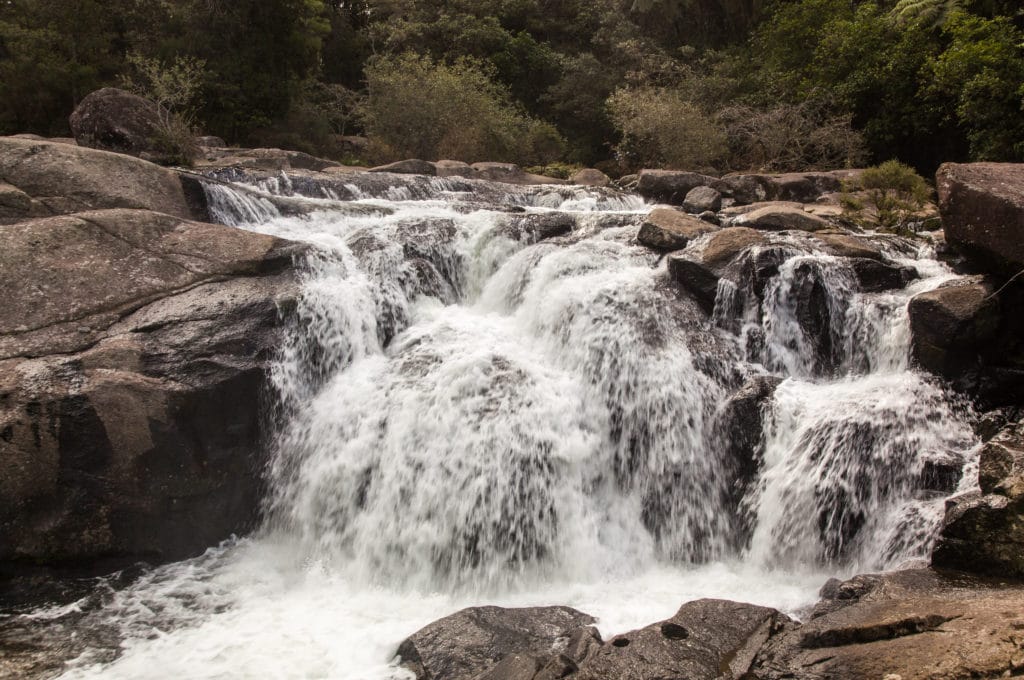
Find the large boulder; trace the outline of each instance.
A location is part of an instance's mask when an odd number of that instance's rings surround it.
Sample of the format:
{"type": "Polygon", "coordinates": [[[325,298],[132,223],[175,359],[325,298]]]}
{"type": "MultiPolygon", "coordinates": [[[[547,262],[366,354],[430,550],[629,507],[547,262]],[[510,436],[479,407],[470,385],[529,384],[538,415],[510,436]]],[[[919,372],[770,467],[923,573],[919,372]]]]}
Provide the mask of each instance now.
{"type": "Polygon", "coordinates": [[[0,286],[9,293],[0,318],[0,463],[5,471],[0,480],[0,566],[88,564],[105,559],[166,561],[193,555],[252,524],[257,512],[265,456],[260,405],[268,396],[270,364],[298,292],[291,261],[302,250],[295,244],[265,235],[139,210],[105,210],[22,222],[0,229],[0,286]]]}
{"type": "Polygon", "coordinates": [[[912,331],[914,356],[921,365],[934,372],[955,379],[969,366],[976,362],[977,352],[981,345],[994,338],[999,326],[999,301],[993,296],[994,288],[985,278],[976,276],[957,279],[914,297],[908,306],[912,331]]]}
{"type": "Polygon", "coordinates": [[[640,243],[654,249],[664,251],[677,250],[686,247],[689,241],[701,235],[717,231],[718,227],[693,216],[671,208],[655,208],[647,217],[639,230],[637,238],[640,243]]]}
{"type": "Polygon", "coordinates": [[[511,609],[489,606],[465,609],[430,624],[407,638],[398,648],[401,665],[415,673],[417,680],[471,680],[482,677],[511,680],[532,680],[537,672],[549,666],[561,666],[573,671],[601,641],[593,625],[595,618],[568,607],[539,607],[511,609]]]}
{"type": "Polygon", "coordinates": [[[949,501],[941,535],[933,554],[932,562],[935,566],[1005,577],[1024,578],[1024,420],[1007,426],[984,445],[979,458],[979,479],[980,493],[968,493],[949,501]]]}
{"type": "Polygon", "coordinates": [[[597,169],[591,168],[586,168],[575,173],[569,180],[572,184],[576,185],[596,187],[606,187],[611,185],[611,179],[603,172],[597,169]]]}
{"type": "Polygon", "coordinates": [[[438,174],[438,168],[432,163],[417,159],[407,159],[376,167],[370,169],[369,172],[384,172],[398,174],[414,174],[434,176],[438,174]]]}
{"type": "Polygon", "coordinates": [[[130,156],[70,145],[5,137],[0,137],[0,175],[10,188],[5,190],[9,198],[0,202],[8,207],[0,209],[0,218],[10,222],[25,218],[111,208],[134,208],[151,210],[189,219],[191,213],[177,174],[173,171],[130,156]]]}
{"type": "Polygon", "coordinates": [[[703,186],[711,186],[718,182],[716,178],[697,173],[681,171],[644,169],[640,171],[635,191],[645,198],[672,205],[682,205],[687,196],[693,189],[703,186]]]}
{"type": "Polygon", "coordinates": [[[730,227],[714,233],[706,242],[702,254],[702,261],[708,266],[714,268],[723,266],[732,261],[743,252],[751,248],[766,245],[768,241],[762,233],[756,230],[744,227],[730,227]]]}
{"type": "Polygon", "coordinates": [[[136,156],[159,163],[176,164],[176,156],[167,153],[166,145],[161,140],[174,114],[147,99],[120,89],[107,87],[93,92],[85,97],[74,110],[68,120],[77,145],[136,156]]]}
{"type": "Polygon", "coordinates": [[[716,212],[722,207],[722,196],[716,189],[705,186],[693,188],[686,196],[683,202],[683,208],[692,213],[716,212]]]}
{"type": "Polygon", "coordinates": [[[749,677],[761,680],[861,680],[865,679],[952,680],[1016,676],[1024,669],[1024,658],[1021,654],[1021,631],[1024,627],[1024,588],[1019,585],[942,575],[925,568],[871,576],[858,576],[846,582],[830,581],[822,590],[823,598],[802,626],[791,626],[769,639],[756,656],[749,677]]]}
{"type": "Polygon", "coordinates": [[[789,619],[773,609],[729,601],[705,599],[684,604],[672,618],[632,632],[615,636],[587,658],[570,678],[574,680],[607,680],[613,678],[636,678],[642,680],[681,678],[692,680],[738,679],[746,675],[757,649],[789,619]]]}
{"type": "Polygon", "coordinates": [[[963,250],[983,267],[991,267],[1006,274],[1014,274],[1024,268],[1024,164],[977,163],[965,164],[946,163],[940,167],[936,176],[940,210],[946,239],[963,250]]]}

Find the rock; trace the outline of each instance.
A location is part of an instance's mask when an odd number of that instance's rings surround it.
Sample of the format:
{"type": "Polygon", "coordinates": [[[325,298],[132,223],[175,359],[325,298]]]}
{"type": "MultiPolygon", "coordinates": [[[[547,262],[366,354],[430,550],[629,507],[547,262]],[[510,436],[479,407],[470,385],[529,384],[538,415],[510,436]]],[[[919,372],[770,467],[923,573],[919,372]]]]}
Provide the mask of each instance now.
{"type": "Polygon", "coordinates": [[[732,198],[736,204],[743,205],[761,202],[769,200],[769,190],[770,184],[768,180],[762,176],[756,175],[728,175],[712,185],[725,196],[732,198]]]}
{"type": "Polygon", "coordinates": [[[640,243],[656,250],[670,251],[683,248],[693,239],[703,234],[717,231],[717,227],[697,218],[671,208],[656,208],[648,215],[640,229],[637,238],[640,243]]]}
{"type": "Polygon", "coordinates": [[[695,300],[708,316],[713,312],[717,295],[719,276],[702,264],[689,259],[681,255],[670,255],[668,259],[668,271],[671,278],[675,281],[695,300]]]}
{"type": "Polygon", "coordinates": [[[106,208],[135,208],[152,210],[184,218],[191,216],[178,176],[172,171],[130,156],[75,146],[2,137],[0,141],[0,178],[38,203],[28,205],[26,212],[19,214],[16,210],[8,213],[8,219],[46,215],[57,215],[106,208]]]}
{"type": "Polygon", "coordinates": [[[322,172],[342,167],[340,163],[316,157],[303,152],[273,148],[239,149],[221,149],[207,148],[205,158],[195,162],[196,166],[206,170],[232,168],[246,168],[254,170],[268,170],[277,173],[288,170],[304,170],[322,172]]]}
{"type": "Polygon", "coordinates": [[[223,148],[227,146],[225,141],[221,138],[216,136],[197,136],[195,139],[195,143],[201,147],[218,148],[223,148]]]}
{"type": "Polygon", "coordinates": [[[853,257],[847,260],[852,267],[860,286],[862,292],[872,293],[904,288],[912,281],[918,277],[917,272],[913,267],[894,265],[874,259],[853,257]]]}
{"type": "Polygon", "coordinates": [[[832,228],[831,223],[820,217],[815,216],[800,209],[786,206],[775,205],[756,209],[738,217],[734,220],[734,224],[759,229],[773,231],[794,230],[814,232],[832,228]]]}
{"type": "Polygon", "coordinates": [[[435,168],[437,176],[442,177],[456,176],[470,178],[475,178],[478,173],[467,163],[461,161],[447,160],[440,160],[433,164],[435,168]]]}
{"type": "Polygon", "coordinates": [[[826,253],[839,257],[866,258],[878,260],[882,259],[882,251],[867,240],[848,234],[823,233],[819,232],[814,234],[814,239],[821,242],[826,253]]]}
{"type": "Polygon", "coordinates": [[[252,524],[257,514],[266,456],[259,403],[268,396],[269,365],[280,343],[280,330],[299,293],[291,262],[302,249],[286,241],[228,227],[190,222],[168,215],[136,210],[106,210],[23,222],[0,229],[0,284],[9,295],[0,317],[0,447],[4,475],[0,481],[0,565],[86,565],[100,559],[167,561],[194,555],[252,524]]]}
{"type": "Polygon", "coordinates": [[[716,268],[726,265],[747,249],[767,244],[767,240],[762,233],[756,230],[744,227],[730,227],[719,231],[710,236],[705,245],[702,255],[703,262],[709,267],[716,268]]]}
{"type": "Polygon", "coordinates": [[[432,163],[426,161],[414,159],[400,161],[385,165],[372,168],[368,172],[383,172],[399,174],[413,174],[434,176],[438,174],[436,166],[432,163]]]}
{"type": "Polygon", "coordinates": [[[944,284],[933,290],[915,296],[910,302],[909,311],[913,340],[913,353],[916,360],[927,369],[948,377],[955,377],[961,374],[967,364],[974,363],[978,346],[993,338],[999,327],[999,305],[997,299],[992,297],[993,286],[982,277],[965,277],[944,284]]]}
{"type": "Polygon", "coordinates": [[[573,650],[587,652],[592,647],[579,641],[595,638],[597,632],[589,626],[595,621],[592,617],[567,607],[539,607],[514,609],[487,606],[468,608],[432,623],[407,638],[398,648],[401,665],[415,673],[418,680],[468,680],[482,676],[493,679],[531,677],[522,675],[524,668],[541,669],[553,658],[563,654],[576,663],[572,655],[573,650]]]}
{"type": "Polygon", "coordinates": [[[925,569],[915,569],[856,579],[830,587],[837,599],[820,603],[808,621],[801,626],[791,626],[771,638],[757,654],[749,677],[761,680],[861,680],[867,678],[950,680],[975,677],[996,677],[1017,673],[1024,667],[1021,646],[1024,619],[1024,587],[948,576],[925,569]]]}
{"type": "Polygon", "coordinates": [[[789,619],[772,609],[728,601],[704,599],[684,604],[672,618],[635,631],[614,637],[579,666],[578,672],[570,676],[574,680],[607,680],[613,678],[635,678],[639,679],[682,678],[693,680],[735,679],[744,677],[759,647],[789,619]]]}
{"type": "Polygon", "coordinates": [[[981,491],[960,496],[947,502],[947,510],[939,540],[933,553],[932,562],[934,566],[1004,577],[1024,578],[1024,420],[1008,425],[984,445],[979,458],[979,484],[981,491]]]}
{"type": "Polygon", "coordinates": [[[702,213],[706,211],[717,212],[722,207],[722,195],[716,190],[707,186],[701,186],[693,189],[687,193],[682,205],[685,210],[692,213],[702,213]]]}
{"type": "Polygon", "coordinates": [[[963,164],[947,163],[940,167],[936,176],[940,210],[946,238],[950,243],[960,248],[979,265],[1011,276],[1024,268],[1024,164],[978,163],[963,164]]]}
{"type": "Polygon", "coordinates": [[[606,187],[611,184],[611,180],[606,174],[599,170],[592,168],[586,168],[575,173],[570,179],[570,183],[577,185],[599,187],[606,187]]]}
{"type": "Polygon", "coordinates": [[[720,220],[715,212],[708,210],[698,214],[698,218],[708,223],[716,226],[720,226],[720,220]]]}
{"type": "Polygon", "coordinates": [[[161,164],[177,165],[180,155],[169,151],[160,139],[175,115],[152,101],[120,89],[108,87],[92,92],[81,101],[70,116],[69,123],[77,145],[135,156],[161,164]]]}
{"type": "Polygon", "coordinates": [[[509,163],[485,162],[478,162],[471,166],[480,179],[496,182],[524,185],[569,184],[569,180],[564,180],[526,173],[519,166],[509,163]]]}
{"type": "Polygon", "coordinates": [[[45,206],[13,185],[0,181],[0,225],[11,223],[27,218],[47,216],[49,212],[45,206]]]}
{"type": "Polygon", "coordinates": [[[711,186],[717,182],[716,178],[691,172],[664,170],[654,170],[644,169],[639,174],[636,189],[637,193],[646,198],[671,205],[681,205],[691,190],[702,186],[711,186]]]}
{"type": "Polygon", "coordinates": [[[541,214],[525,214],[513,216],[510,220],[508,232],[510,236],[524,242],[533,243],[568,234],[576,227],[576,219],[572,214],[552,212],[541,214]]]}

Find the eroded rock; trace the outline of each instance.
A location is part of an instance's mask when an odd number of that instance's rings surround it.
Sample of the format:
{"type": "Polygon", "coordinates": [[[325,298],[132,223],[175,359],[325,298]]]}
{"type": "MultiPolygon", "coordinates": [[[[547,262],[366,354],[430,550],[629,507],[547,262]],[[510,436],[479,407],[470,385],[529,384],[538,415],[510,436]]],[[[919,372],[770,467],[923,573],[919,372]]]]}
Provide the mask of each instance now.
{"type": "Polygon", "coordinates": [[[656,208],[646,218],[638,234],[637,238],[640,243],[656,250],[668,251],[682,249],[693,239],[703,234],[716,231],[717,227],[695,217],[671,208],[656,208]]]}

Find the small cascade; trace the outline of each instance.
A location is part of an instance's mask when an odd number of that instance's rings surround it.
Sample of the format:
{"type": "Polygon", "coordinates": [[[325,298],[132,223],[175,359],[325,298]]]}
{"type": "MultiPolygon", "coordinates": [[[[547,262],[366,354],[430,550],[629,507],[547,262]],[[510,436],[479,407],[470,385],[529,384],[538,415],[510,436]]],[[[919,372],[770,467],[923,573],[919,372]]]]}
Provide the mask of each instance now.
{"type": "Polygon", "coordinates": [[[209,182],[204,182],[203,185],[211,218],[217,222],[231,226],[237,226],[265,223],[280,217],[280,213],[272,201],[253,193],[240,191],[219,183],[209,182]]]}

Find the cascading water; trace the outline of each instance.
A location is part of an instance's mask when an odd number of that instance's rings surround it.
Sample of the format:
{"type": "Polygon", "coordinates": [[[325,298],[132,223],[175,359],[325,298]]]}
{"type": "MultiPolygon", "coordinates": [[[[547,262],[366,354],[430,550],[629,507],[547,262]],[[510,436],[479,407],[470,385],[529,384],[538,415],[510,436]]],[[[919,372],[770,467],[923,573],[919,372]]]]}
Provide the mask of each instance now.
{"type": "MultiPolygon", "coordinates": [[[[777,268],[760,280],[722,281],[711,320],[669,281],[659,257],[633,242],[646,207],[637,198],[579,188],[545,187],[510,191],[482,182],[362,175],[338,190],[277,180],[240,194],[220,183],[208,186],[213,216],[225,223],[310,243],[298,316],[275,371],[281,415],[264,528],[251,538],[232,541],[194,560],[153,570],[130,586],[106,591],[99,606],[78,604],[82,630],[104,631],[70,666],[65,677],[404,677],[390,660],[401,638],[432,620],[470,604],[568,604],[598,616],[606,635],[664,618],[689,599],[710,596],[752,601],[795,612],[809,603],[827,576],[894,566],[928,552],[946,488],[934,483],[935,469],[961,469],[975,445],[964,406],[908,366],[908,298],[950,276],[925,253],[886,252],[888,259],[916,268],[920,278],[906,290],[864,294],[843,258],[777,247],[777,268]],[[729,439],[732,397],[752,379],[778,383],[746,448],[729,439]],[[271,197],[305,195],[313,213],[282,217],[271,197]],[[335,210],[339,197],[364,209],[335,210]]],[[[30,616],[60,618],[68,610],[42,610],[30,616]]]]}

